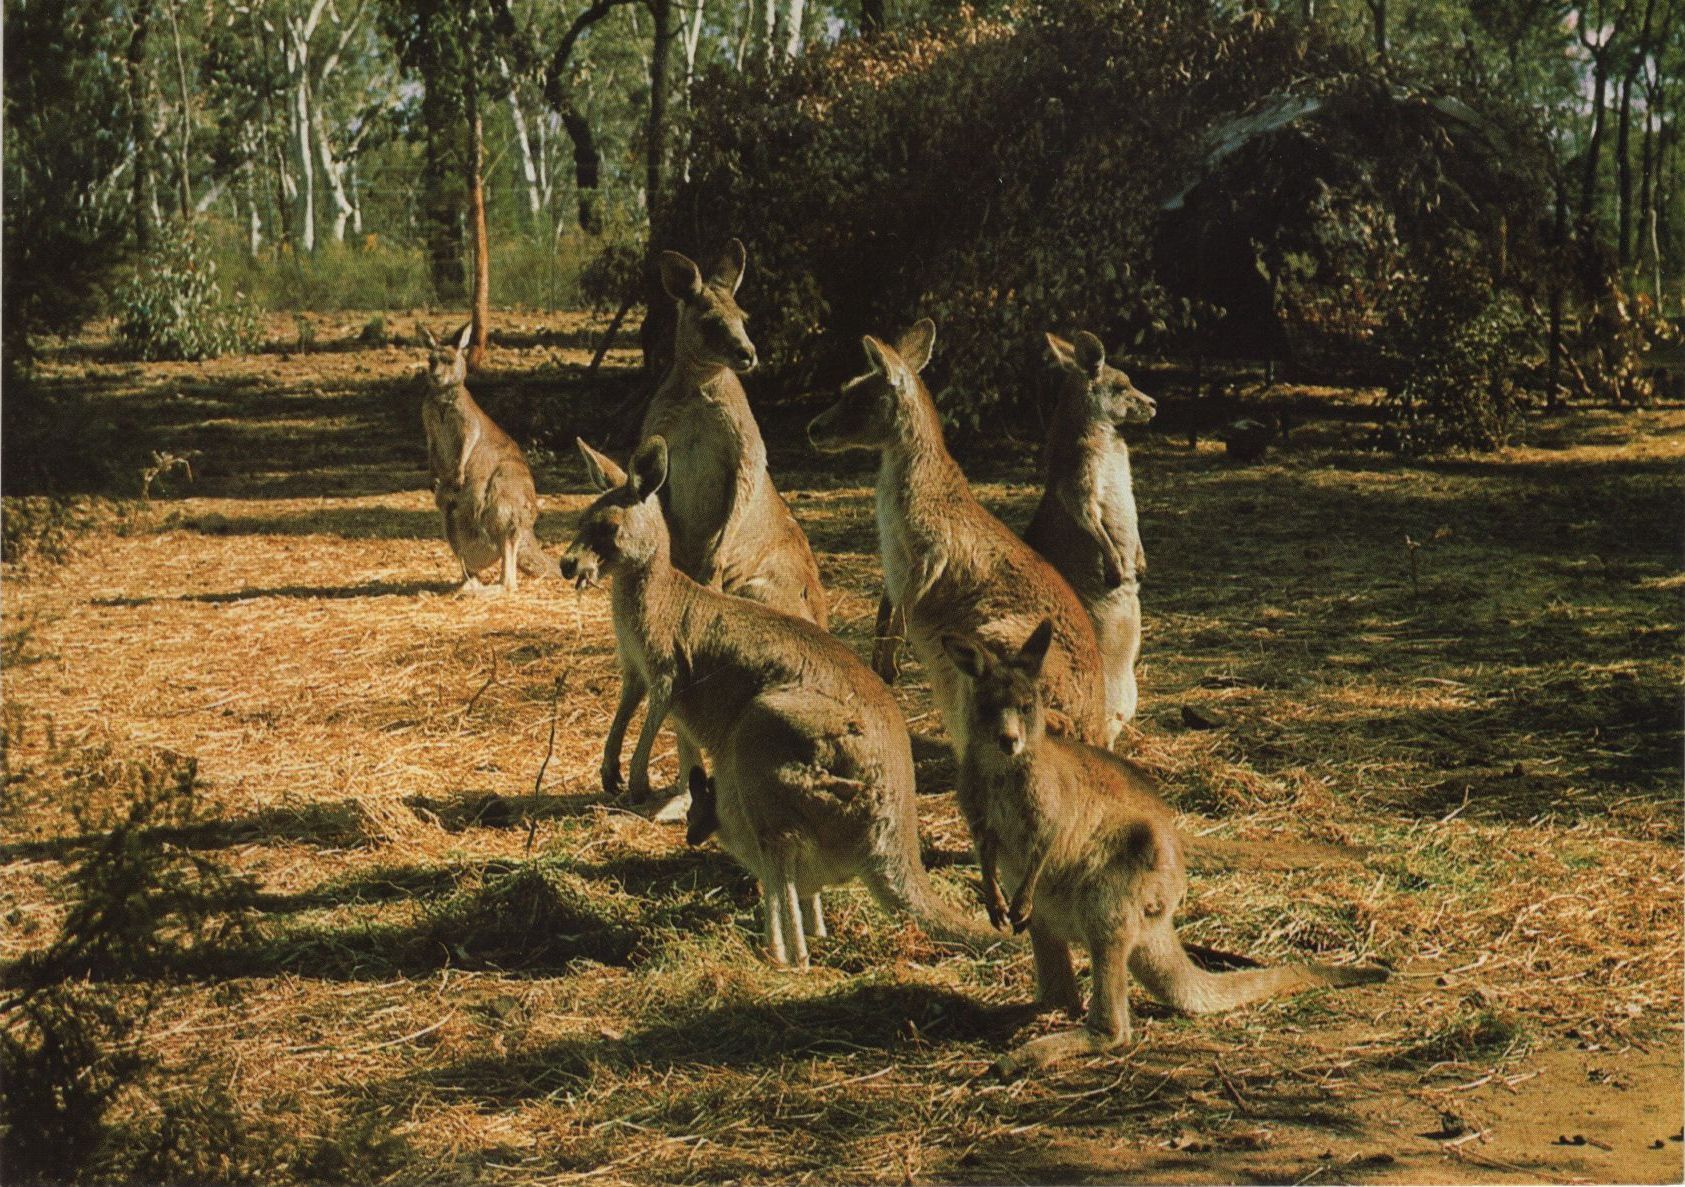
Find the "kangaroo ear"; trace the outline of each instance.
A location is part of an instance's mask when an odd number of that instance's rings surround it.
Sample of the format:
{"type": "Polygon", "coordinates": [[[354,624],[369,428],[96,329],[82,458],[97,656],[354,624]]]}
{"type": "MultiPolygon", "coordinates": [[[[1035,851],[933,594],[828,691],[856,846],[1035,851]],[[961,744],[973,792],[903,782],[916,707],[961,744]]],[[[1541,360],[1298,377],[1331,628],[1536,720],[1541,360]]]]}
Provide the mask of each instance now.
{"type": "Polygon", "coordinates": [[[653,436],[642,443],[634,453],[629,463],[630,485],[634,494],[641,498],[647,498],[656,494],[664,484],[668,475],[668,445],[662,436],[653,436]]]}
{"type": "Polygon", "coordinates": [[[1055,363],[1065,367],[1073,367],[1077,366],[1074,347],[1069,341],[1049,332],[1045,336],[1050,353],[1055,363]]]}
{"type": "Polygon", "coordinates": [[[416,329],[417,335],[424,345],[430,349],[438,349],[438,342],[434,334],[425,326],[417,322],[416,329]]]}
{"type": "Polygon", "coordinates": [[[660,271],[663,288],[672,299],[682,301],[692,299],[702,293],[703,281],[700,271],[693,261],[679,252],[663,251],[660,260],[660,271]]]}
{"type": "Polygon", "coordinates": [[[1051,619],[1043,619],[1027,639],[1011,662],[1016,667],[1033,678],[1039,676],[1052,640],[1053,626],[1051,619]]]}
{"type": "Polygon", "coordinates": [[[455,349],[460,352],[467,348],[472,334],[473,324],[471,320],[462,326],[455,339],[455,349]]]}
{"type": "Polygon", "coordinates": [[[867,335],[862,337],[862,345],[869,364],[874,372],[882,376],[898,389],[903,389],[911,384],[911,373],[897,351],[873,336],[867,335]]]}
{"type": "Polygon", "coordinates": [[[1099,338],[1085,330],[1075,334],[1074,345],[1075,362],[1078,368],[1091,378],[1098,377],[1105,362],[1105,349],[1099,338]]]}
{"type": "Polygon", "coordinates": [[[742,242],[736,238],[731,238],[725,245],[711,267],[707,278],[709,283],[725,288],[734,295],[740,285],[746,267],[746,250],[742,242]]]}
{"type": "Polygon", "coordinates": [[[902,334],[896,345],[896,351],[913,373],[921,373],[929,361],[933,352],[936,327],[930,318],[920,320],[902,334]]]}
{"type": "Polygon", "coordinates": [[[626,472],[610,458],[592,448],[581,438],[576,438],[576,445],[585,464],[588,478],[592,486],[599,492],[605,492],[623,485],[626,480],[626,472]]]}
{"type": "Polygon", "coordinates": [[[974,680],[986,674],[992,662],[992,657],[985,647],[974,637],[950,634],[943,636],[941,641],[945,652],[958,669],[974,680]]]}

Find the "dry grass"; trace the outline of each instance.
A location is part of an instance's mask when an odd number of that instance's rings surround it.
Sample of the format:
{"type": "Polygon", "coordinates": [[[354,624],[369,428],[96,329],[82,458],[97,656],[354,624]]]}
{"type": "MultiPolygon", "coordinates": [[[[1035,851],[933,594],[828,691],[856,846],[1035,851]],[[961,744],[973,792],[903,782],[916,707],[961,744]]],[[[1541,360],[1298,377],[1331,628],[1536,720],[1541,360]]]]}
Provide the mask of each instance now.
{"type": "MultiPolygon", "coordinates": [[[[1010,1086],[974,1078],[1027,1025],[1028,960],[949,957],[851,889],[829,896],[834,931],[806,977],[758,961],[752,884],[725,856],[600,800],[594,773],[617,691],[606,597],[541,583],[512,598],[458,599],[421,476],[420,431],[403,377],[415,352],[348,343],[362,322],[322,322],[315,351],[143,370],[74,347],[49,366],[170,451],[199,450],[191,488],[89,525],[63,562],[11,566],[5,584],[5,958],[12,962],[48,944],[68,909],[65,878],[149,767],[195,759],[200,816],[156,838],[214,858],[259,886],[253,929],[107,978],[115,992],[157,995],[138,1042],[158,1062],[113,1109],[115,1131],[137,1142],[171,1117],[221,1147],[211,1177],[388,1182],[1063,1181],[1114,1176],[1235,1179],[1504,1177],[1483,1155],[1414,1136],[1451,1099],[1571,1052],[1620,1066],[1679,1046],[1681,957],[1677,540],[1685,412],[1585,413],[1537,427],[1537,446],[1490,457],[1408,466],[1361,451],[1363,400],[1349,393],[1305,393],[1329,407],[1266,465],[1231,469],[1216,452],[1150,436],[1135,454],[1149,558],[1142,718],[1129,741],[1195,830],[1230,837],[1335,840],[1370,848],[1367,868],[1196,875],[1183,934],[1265,959],[1384,960],[1402,973],[1389,987],[1279,1001],[1218,1019],[1182,1020],[1141,1002],[1142,1041],[1128,1052],[1010,1086]],[[1184,728],[1184,704],[1222,720],[1215,731],[1184,728]]],[[[768,409],[775,472],[819,549],[839,634],[864,653],[877,593],[867,462],[839,471],[804,455],[768,409]]],[[[486,386],[510,416],[539,399],[552,423],[604,414],[563,394],[589,335],[582,319],[530,317],[486,386]]],[[[966,835],[949,793],[921,798],[927,859],[954,898],[971,893],[966,835]]],[[[559,548],[587,497],[571,458],[540,456],[541,536],[559,548]]],[[[1034,494],[1021,449],[971,460],[981,494],[1012,523],[1025,519],[1034,494]]],[[[916,670],[897,694],[920,728],[935,728],[916,670]]]]}

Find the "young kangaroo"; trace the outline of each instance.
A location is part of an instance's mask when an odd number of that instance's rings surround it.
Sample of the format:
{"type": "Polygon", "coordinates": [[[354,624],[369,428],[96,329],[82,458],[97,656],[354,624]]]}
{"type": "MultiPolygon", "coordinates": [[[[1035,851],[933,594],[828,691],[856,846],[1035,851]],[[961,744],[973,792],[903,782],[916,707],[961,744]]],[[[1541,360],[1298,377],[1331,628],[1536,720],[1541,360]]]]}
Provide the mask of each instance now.
{"type": "Polygon", "coordinates": [[[1049,333],[1046,340],[1063,374],[1062,391],[1046,445],[1047,486],[1024,539],[1054,566],[1073,588],[1092,621],[1104,666],[1106,708],[1118,727],[1134,719],[1139,701],[1135,670],[1141,639],[1139,582],[1146,569],[1132,487],[1128,447],[1121,435],[1122,425],[1148,422],[1157,410],[1153,400],[1135,388],[1125,373],[1106,365],[1104,347],[1096,336],[1080,331],[1072,344],[1049,333]]]}
{"type": "Polygon", "coordinates": [[[464,326],[453,348],[442,350],[430,331],[422,330],[430,350],[422,414],[435,502],[441,514],[446,537],[462,569],[462,592],[477,592],[483,588],[477,574],[500,560],[502,588],[507,592],[516,591],[519,571],[545,576],[558,576],[557,563],[544,553],[533,531],[538,505],[532,475],[519,446],[484,413],[465,386],[466,354],[471,327],[464,326]]]}
{"type": "Polygon", "coordinates": [[[937,411],[918,373],[930,359],[936,327],[928,319],[918,323],[892,348],[869,335],[862,341],[872,370],[844,386],[840,401],[809,424],[809,439],[821,450],[872,448],[882,452],[877,488],[877,518],[887,596],[905,619],[908,638],[925,671],[957,757],[966,750],[967,721],[962,683],[940,640],[949,633],[975,634],[990,639],[1020,639],[1042,618],[1053,621],[1053,650],[1041,677],[1049,706],[1066,717],[1080,738],[1107,745],[1117,732],[1105,711],[1101,661],[1091,625],[1074,593],[1054,569],[975,500],[960,469],[945,448],[937,411]]]}
{"type": "MultiPolygon", "coordinates": [[[[971,923],[937,896],[920,862],[912,760],[907,730],[892,694],[843,643],[807,622],[704,586],[676,569],[658,495],[670,478],[668,448],[655,436],[638,447],[626,473],[604,456],[583,446],[594,484],[603,492],[582,517],[577,536],[561,561],[563,574],[589,584],[601,571],[611,575],[615,636],[624,687],[648,692],[650,705],[635,761],[645,758],[658,724],[670,710],[682,734],[713,757],[715,791],[697,809],[694,836],[715,832],[722,846],[759,878],[763,892],[768,953],[776,963],[807,964],[806,936],[824,934],[819,890],[860,876],[884,907],[909,914],[934,936],[979,951],[1000,941],[987,927],[971,923]]],[[[617,768],[629,712],[616,715],[605,746],[604,771],[617,768]]]]}
{"type": "MultiPolygon", "coordinates": [[[[673,365],[654,395],[642,422],[640,440],[660,435],[668,442],[670,477],[661,498],[671,531],[673,564],[696,581],[826,627],[828,610],[816,563],[807,539],[768,475],[765,446],[737,372],[752,370],[758,360],[735,298],[747,258],[742,243],[732,238],[705,278],[695,262],[676,252],[663,252],[660,270],[665,291],[679,304],[673,365]]],[[[649,797],[647,766],[634,762],[629,793],[634,801],[649,797]]],[[[688,772],[698,757],[680,736],[680,771],[688,772]]],[[[611,783],[605,770],[604,792],[615,795],[619,779],[611,783]]]]}
{"type": "Polygon", "coordinates": [[[954,665],[967,678],[968,745],[962,757],[958,796],[978,850],[990,920],[1030,931],[1040,999],[1079,1012],[1081,1003],[1071,963],[1070,944],[1083,944],[1090,951],[1093,983],[1086,1027],[1042,1037],[1018,1048],[996,1066],[1004,1074],[1047,1065],[1071,1055],[1112,1050],[1132,1037],[1127,992],[1131,972],[1162,1002],[1189,1013],[1211,1012],[1314,986],[1346,986],[1384,981],[1386,969],[1307,964],[1212,973],[1195,966],[1177,935],[1172,920],[1187,888],[1182,848],[1171,814],[1144,772],[1107,752],[1046,733],[1040,676],[1052,636],[1052,624],[1044,620],[1015,653],[995,649],[974,637],[948,636],[943,641],[954,665]],[[1014,889],[1009,902],[1000,891],[1001,873],[1014,889]]]}

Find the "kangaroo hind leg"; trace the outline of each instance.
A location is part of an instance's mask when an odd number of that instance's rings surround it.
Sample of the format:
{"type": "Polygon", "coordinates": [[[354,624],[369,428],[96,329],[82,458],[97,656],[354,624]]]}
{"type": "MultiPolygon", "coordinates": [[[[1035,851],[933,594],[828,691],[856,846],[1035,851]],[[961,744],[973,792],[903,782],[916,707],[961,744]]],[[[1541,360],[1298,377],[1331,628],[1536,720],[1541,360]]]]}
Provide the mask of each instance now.
{"type": "Polygon", "coordinates": [[[1054,1033],[1023,1044],[997,1062],[995,1071],[1004,1078],[1047,1067],[1074,1056],[1112,1051],[1128,1043],[1132,1034],[1128,1001],[1129,975],[1128,970],[1129,936],[1108,936],[1090,945],[1093,983],[1088,1017],[1084,1026],[1054,1033]]]}

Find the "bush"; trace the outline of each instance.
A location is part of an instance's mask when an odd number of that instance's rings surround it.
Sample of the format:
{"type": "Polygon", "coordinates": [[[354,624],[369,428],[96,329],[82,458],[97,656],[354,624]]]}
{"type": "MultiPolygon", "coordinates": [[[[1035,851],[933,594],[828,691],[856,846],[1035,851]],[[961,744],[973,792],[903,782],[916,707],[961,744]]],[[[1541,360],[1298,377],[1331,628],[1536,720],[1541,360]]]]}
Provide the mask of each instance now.
{"type": "Polygon", "coordinates": [[[145,360],[198,360],[251,350],[261,341],[255,308],[241,293],[226,299],[216,279],[216,264],[192,231],[164,235],[165,243],[148,255],[134,276],[118,288],[112,298],[118,320],[117,337],[121,348],[131,356],[145,360]]]}
{"type": "Polygon", "coordinates": [[[1448,448],[1493,449],[1509,444],[1517,429],[1522,405],[1517,378],[1533,345],[1534,330],[1514,297],[1498,293],[1464,311],[1449,302],[1424,310],[1408,336],[1421,347],[1386,394],[1390,422],[1384,430],[1384,444],[1399,452],[1415,454],[1448,448]]]}

